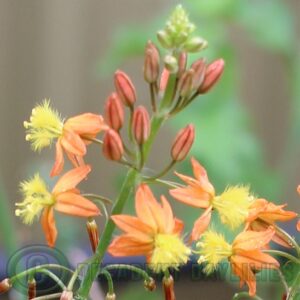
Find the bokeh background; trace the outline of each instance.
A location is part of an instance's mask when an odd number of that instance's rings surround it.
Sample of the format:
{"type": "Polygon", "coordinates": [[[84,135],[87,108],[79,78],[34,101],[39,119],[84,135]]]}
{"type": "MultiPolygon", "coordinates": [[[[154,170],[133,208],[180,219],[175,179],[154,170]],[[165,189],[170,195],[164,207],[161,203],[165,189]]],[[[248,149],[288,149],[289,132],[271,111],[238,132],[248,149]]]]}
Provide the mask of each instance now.
{"type": "MultiPolygon", "coordinates": [[[[65,117],[89,111],[102,114],[104,101],[113,89],[113,74],[117,67],[127,72],[136,84],[139,102],[149,107],[149,98],[147,86],[143,81],[142,70],[144,45],[149,38],[155,41],[155,32],[162,27],[169,13],[179,2],[168,0],[86,0],[0,0],[0,134],[1,138],[0,157],[0,276],[5,276],[8,260],[18,249],[33,244],[44,244],[44,238],[38,223],[30,227],[23,226],[14,215],[14,203],[21,198],[18,189],[20,182],[39,170],[51,186],[54,182],[47,178],[53,161],[53,150],[45,150],[41,154],[33,153],[25,139],[23,121],[29,118],[32,107],[45,98],[50,98],[52,104],[65,117]]],[[[163,129],[155,146],[155,153],[148,164],[149,172],[157,171],[168,162],[170,144],[178,129],[191,122],[195,124],[197,131],[197,138],[191,153],[205,165],[219,192],[229,184],[248,183],[255,194],[277,202],[287,202],[291,209],[299,211],[300,201],[295,190],[300,181],[300,2],[296,0],[186,0],[181,2],[189,12],[191,20],[197,25],[198,33],[209,41],[209,48],[200,54],[210,60],[221,57],[226,60],[226,68],[222,80],[212,92],[198,100],[163,129]]],[[[94,170],[89,182],[84,184],[84,191],[99,193],[114,199],[124,172],[122,168],[104,160],[98,147],[91,146],[89,150],[89,162],[93,164],[94,170]]],[[[57,247],[65,253],[71,264],[75,265],[91,254],[83,220],[57,216],[60,231],[57,247]]],[[[176,284],[178,299],[230,299],[237,288],[237,282],[191,280],[191,270],[186,270],[176,284]]],[[[159,290],[153,294],[145,293],[141,282],[131,282],[124,280],[117,285],[118,299],[161,299],[159,290]]],[[[260,282],[259,293],[267,299],[280,299],[282,291],[280,284],[260,282]]],[[[176,211],[180,217],[187,219],[187,229],[191,228],[193,221],[199,212],[172,201],[176,211]]],[[[285,225],[290,234],[296,235],[295,222],[285,225]]],[[[189,172],[189,162],[177,166],[179,170],[189,172]]],[[[101,296],[106,289],[105,284],[97,290],[101,296]]],[[[12,293],[11,300],[21,295],[12,293]]],[[[91,299],[102,299],[99,295],[91,299]]]]}

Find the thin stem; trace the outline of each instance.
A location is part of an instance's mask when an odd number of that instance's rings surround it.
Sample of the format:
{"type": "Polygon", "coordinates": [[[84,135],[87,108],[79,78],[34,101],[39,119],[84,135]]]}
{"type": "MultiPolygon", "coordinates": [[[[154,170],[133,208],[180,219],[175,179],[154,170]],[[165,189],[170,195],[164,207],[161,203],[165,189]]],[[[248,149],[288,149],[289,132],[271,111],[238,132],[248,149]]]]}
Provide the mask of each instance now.
{"type": "Polygon", "coordinates": [[[130,114],[128,128],[128,136],[130,141],[133,142],[132,128],[132,124],[133,118],[134,109],[131,105],[129,108],[130,110],[130,114]]]}
{"type": "Polygon", "coordinates": [[[108,293],[110,294],[114,294],[114,292],[113,281],[110,273],[105,269],[104,269],[99,273],[102,274],[106,277],[106,278],[108,286],[108,293]]]}
{"type": "Polygon", "coordinates": [[[116,270],[123,269],[127,270],[132,271],[142,276],[144,280],[149,281],[151,280],[151,278],[146,271],[143,270],[137,267],[129,265],[123,264],[115,264],[113,265],[109,265],[102,269],[105,270],[116,270]]]}
{"type": "Polygon", "coordinates": [[[296,300],[296,298],[297,294],[299,294],[300,278],[300,272],[299,272],[290,289],[286,299],[289,300],[296,300]]]}
{"type": "Polygon", "coordinates": [[[84,197],[88,198],[92,198],[92,200],[94,200],[98,201],[102,203],[110,204],[110,205],[114,202],[108,198],[97,194],[89,193],[83,193],[85,194],[80,194],[84,197]]]}
{"type": "Polygon", "coordinates": [[[47,275],[52,279],[59,285],[62,290],[65,290],[66,288],[65,284],[52,272],[46,269],[43,269],[37,272],[43,273],[47,275]]]}
{"type": "Polygon", "coordinates": [[[140,145],[139,146],[140,159],[139,166],[139,170],[143,170],[142,169],[144,165],[144,159],[143,148],[143,144],[142,144],[140,145]]]}
{"type": "Polygon", "coordinates": [[[53,299],[57,299],[61,297],[62,293],[54,293],[56,294],[47,295],[33,298],[32,300],[44,300],[53,299]]]}
{"type": "Polygon", "coordinates": [[[287,283],[283,274],[279,268],[276,269],[276,270],[279,276],[280,280],[281,281],[287,295],[288,295],[289,291],[289,287],[287,283]]]}
{"type": "Polygon", "coordinates": [[[102,146],[103,145],[103,141],[96,138],[90,138],[86,137],[83,139],[93,142],[102,146]]]}
{"type": "Polygon", "coordinates": [[[122,160],[116,161],[119,163],[130,168],[138,170],[137,169],[137,167],[133,165],[133,164],[129,162],[124,158],[120,159],[122,160]]]}
{"type": "Polygon", "coordinates": [[[155,113],[157,110],[156,104],[155,87],[155,83],[150,83],[149,85],[150,93],[151,101],[152,111],[155,113]]]}
{"type": "Polygon", "coordinates": [[[155,179],[154,179],[150,177],[143,177],[144,179],[143,183],[155,183],[164,185],[172,188],[177,188],[182,187],[184,186],[178,183],[166,180],[158,179],[159,178],[155,179]]]}
{"type": "Polygon", "coordinates": [[[264,254],[265,253],[281,256],[286,258],[296,263],[296,264],[300,264],[300,259],[298,259],[295,257],[285,252],[277,250],[263,250],[264,254]]]}
{"type": "Polygon", "coordinates": [[[256,300],[263,300],[262,298],[256,295],[254,296],[250,296],[248,292],[238,292],[240,293],[236,293],[233,297],[232,300],[236,300],[240,299],[245,298],[256,300]]]}
{"type": "Polygon", "coordinates": [[[150,177],[150,180],[155,180],[161,177],[162,177],[169,172],[172,167],[176,164],[176,161],[173,160],[169,165],[159,173],[156,175],[152,177],[150,177]]]}
{"type": "Polygon", "coordinates": [[[67,289],[68,290],[72,291],[73,289],[73,287],[81,271],[88,263],[91,259],[88,259],[82,263],[77,267],[70,280],[68,284],[67,289]]]}

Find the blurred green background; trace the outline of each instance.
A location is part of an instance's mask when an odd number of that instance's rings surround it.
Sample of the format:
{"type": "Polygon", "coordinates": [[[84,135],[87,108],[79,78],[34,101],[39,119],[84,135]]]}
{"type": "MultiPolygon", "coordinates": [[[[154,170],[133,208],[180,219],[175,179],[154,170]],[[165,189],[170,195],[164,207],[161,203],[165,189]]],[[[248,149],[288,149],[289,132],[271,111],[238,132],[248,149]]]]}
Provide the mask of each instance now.
{"type": "MultiPolygon", "coordinates": [[[[222,80],[212,92],[200,98],[162,130],[155,145],[155,153],[151,157],[148,166],[151,171],[158,170],[168,162],[170,144],[177,131],[188,123],[193,122],[196,127],[196,140],[191,154],[197,157],[207,169],[211,180],[220,193],[228,184],[250,184],[252,192],[275,202],[287,202],[291,209],[299,211],[300,203],[295,188],[300,182],[300,64],[300,2],[296,0],[199,0],[171,1],[147,0],[81,1],[66,0],[62,1],[30,0],[22,2],[15,0],[1,0],[0,5],[0,132],[1,136],[0,159],[1,166],[0,235],[0,252],[3,258],[0,263],[0,274],[4,273],[8,257],[20,247],[34,243],[45,243],[38,223],[26,228],[14,216],[14,201],[19,200],[18,183],[38,170],[47,178],[54,157],[53,150],[45,151],[40,155],[32,153],[24,138],[23,122],[30,114],[32,107],[44,98],[51,98],[54,106],[66,117],[86,111],[102,113],[104,101],[113,89],[112,76],[117,67],[127,72],[137,86],[138,102],[150,107],[147,85],[143,81],[142,71],[144,46],[149,38],[156,42],[155,32],[162,28],[167,17],[176,4],[182,3],[190,14],[190,18],[197,26],[197,33],[209,41],[209,48],[200,54],[210,60],[221,57],[225,59],[226,65],[222,80]]],[[[90,147],[89,161],[94,165],[94,171],[90,181],[84,184],[85,191],[98,193],[115,198],[124,169],[104,160],[98,147],[90,147]]],[[[90,254],[84,227],[84,220],[58,217],[58,227],[62,228],[57,245],[76,264],[90,254]]],[[[187,275],[176,283],[179,300],[186,296],[190,299],[230,299],[237,287],[237,283],[192,281],[187,275]]],[[[118,299],[158,299],[159,291],[154,294],[145,293],[141,283],[134,283],[131,291],[124,282],[117,287],[118,299]]],[[[177,214],[186,220],[188,231],[199,212],[171,200],[177,214]]],[[[260,283],[258,292],[267,299],[280,299],[281,285],[260,283]]],[[[189,162],[180,164],[177,169],[189,173],[189,162]]],[[[292,234],[296,234],[292,223],[287,228],[292,234]]],[[[193,55],[190,60],[198,59],[199,55],[193,55]]]]}

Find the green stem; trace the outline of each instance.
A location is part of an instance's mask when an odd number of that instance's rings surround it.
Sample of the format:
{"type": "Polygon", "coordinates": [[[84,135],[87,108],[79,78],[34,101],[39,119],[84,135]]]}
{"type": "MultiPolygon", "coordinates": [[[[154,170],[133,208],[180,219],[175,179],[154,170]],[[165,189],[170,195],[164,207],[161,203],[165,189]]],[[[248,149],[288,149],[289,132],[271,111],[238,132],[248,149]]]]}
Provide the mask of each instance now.
{"type": "Polygon", "coordinates": [[[299,296],[300,290],[299,292],[300,280],[300,271],[297,276],[296,277],[296,278],[291,287],[287,297],[287,300],[296,300],[297,298],[296,299],[297,293],[299,296]]]}
{"type": "Polygon", "coordinates": [[[109,199],[103,196],[95,194],[89,193],[80,194],[82,195],[82,196],[87,198],[91,198],[95,200],[99,201],[103,203],[103,202],[107,204],[112,204],[112,201],[109,199]]]}
{"type": "Polygon", "coordinates": [[[160,184],[173,188],[179,188],[184,186],[180,184],[175,182],[166,180],[158,179],[159,178],[155,179],[154,179],[150,177],[143,177],[143,182],[146,183],[153,183],[151,184],[157,183],[155,184],[160,184]]]}
{"type": "Polygon", "coordinates": [[[65,284],[52,272],[46,269],[43,269],[38,271],[39,273],[43,273],[50,277],[52,279],[59,285],[62,290],[65,290],[66,288],[65,284]]]}
{"type": "Polygon", "coordinates": [[[103,269],[100,274],[103,274],[105,277],[107,281],[108,287],[108,293],[110,294],[114,294],[114,290],[112,277],[111,276],[109,272],[105,269],[103,269]]]}
{"type": "Polygon", "coordinates": [[[256,296],[250,296],[248,292],[239,292],[241,293],[237,293],[233,296],[232,300],[236,300],[246,298],[256,300],[264,300],[260,297],[255,295],[256,296]]]}
{"type": "Polygon", "coordinates": [[[283,274],[281,270],[279,269],[281,268],[277,268],[276,270],[279,276],[280,280],[281,281],[287,295],[289,292],[289,287],[283,274]]]}
{"type": "Polygon", "coordinates": [[[149,178],[149,180],[153,180],[153,181],[161,177],[162,177],[169,172],[176,163],[177,162],[173,160],[168,166],[167,164],[167,167],[161,171],[161,172],[154,176],[149,178]]]}
{"type": "Polygon", "coordinates": [[[263,250],[264,254],[265,253],[281,256],[286,258],[296,263],[296,264],[300,264],[300,259],[298,259],[295,257],[285,252],[277,250],[263,250]]]}
{"type": "Polygon", "coordinates": [[[55,299],[59,299],[61,297],[62,293],[54,293],[56,294],[47,295],[33,298],[32,300],[42,300],[55,299]]]}
{"type": "Polygon", "coordinates": [[[155,83],[150,83],[149,86],[150,91],[151,103],[152,111],[155,113],[157,109],[156,104],[155,87],[155,83]]]}

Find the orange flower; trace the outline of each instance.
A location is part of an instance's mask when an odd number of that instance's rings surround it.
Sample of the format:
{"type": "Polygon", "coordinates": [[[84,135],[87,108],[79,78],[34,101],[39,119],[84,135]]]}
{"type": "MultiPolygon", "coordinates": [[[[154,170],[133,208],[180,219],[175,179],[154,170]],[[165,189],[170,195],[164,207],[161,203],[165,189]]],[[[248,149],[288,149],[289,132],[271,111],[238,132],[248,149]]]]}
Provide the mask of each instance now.
{"type": "Polygon", "coordinates": [[[274,231],[271,227],[267,230],[263,232],[247,231],[240,233],[235,239],[232,244],[227,243],[223,236],[213,231],[208,231],[204,233],[202,239],[196,245],[200,248],[199,253],[200,255],[198,263],[207,263],[204,270],[208,273],[211,273],[217,266],[220,262],[226,259],[230,262],[233,273],[239,277],[241,285],[246,282],[249,288],[249,295],[254,296],[256,292],[256,284],[255,271],[263,269],[279,268],[279,263],[271,256],[262,252],[274,235],[274,231]]]}
{"type": "Polygon", "coordinates": [[[58,113],[50,107],[50,102],[45,100],[42,104],[37,106],[32,110],[32,114],[30,118],[30,122],[24,122],[24,125],[27,130],[26,140],[30,141],[34,151],[39,151],[44,148],[51,145],[54,139],[57,139],[56,146],[56,154],[55,163],[51,171],[51,176],[56,176],[62,172],[64,164],[64,157],[63,153],[64,151],[74,166],[77,167],[84,164],[83,157],[86,153],[86,145],[90,143],[90,139],[95,137],[99,132],[108,128],[102,116],[90,113],[86,113],[70,118],[64,122],[58,113]]]}
{"type": "MultiPolygon", "coordinates": [[[[298,215],[292,211],[287,211],[283,209],[287,204],[281,205],[276,205],[264,199],[256,199],[252,204],[249,209],[249,213],[247,219],[246,228],[254,231],[265,231],[270,225],[274,226],[276,221],[288,221],[296,217],[298,215]]],[[[272,240],[276,243],[289,248],[291,247],[287,240],[285,236],[275,228],[275,234],[272,240]]]]}
{"type": "Polygon", "coordinates": [[[191,162],[195,179],[194,178],[181,174],[175,172],[175,174],[185,182],[187,186],[170,190],[170,194],[176,199],[186,204],[196,207],[205,209],[204,213],[195,221],[191,236],[191,240],[197,240],[207,228],[211,219],[211,214],[213,209],[217,210],[223,223],[234,229],[241,225],[245,220],[248,214],[248,208],[253,198],[249,194],[249,188],[240,186],[229,187],[219,196],[215,196],[215,190],[208,178],[207,173],[203,166],[196,160],[192,157],[191,162]]]}
{"type": "Polygon", "coordinates": [[[180,234],[183,228],[183,223],[179,220],[174,218],[171,207],[165,197],[161,198],[162,204],[158,203],[148,186],[144,185],[140,185],[136,193],[135,202],[137,217],[125,215],[114,215],[111,217],[117,226],[124,231],[124,234],[114,239],[108,249],[109,253],[115,256],[126,256],[145,255],[150,266],[154,272],[164,271],[170,267],[176,268],[180,265],[186,263],[191,252],[189,248],[185,246],[180,237],[180,234]]]}
{"type": "Polygon", "coordinates": [[[41,223],[49,246],[54,247],[57,236],[57,231],[54,218],[54,210],[70,215],[82,217],[92,217],[100,214],[98,207],[92,202],[80,195],[79,191],[76,187],[87,175],[91,170],[90,166],[86,165],[74,169],[64,174],[58,181],[50,193],[45,183],[37,173],[31,180],[21,183],[21,190],[24,196],[24,201],[15,204],[19,207],[16,211],[16,215],[21,217],[23,222],[26,224],[32,224],[35,218],[41,215],[41,223]]]}
{"type": "MultiPolygon", "coordinates": [[[[298,220],[297,225],[297,229],[300,233],[300,220],[298,220]]],[[[299,194],[300,196],[300,185],[298,185],[297,190],[297,191],[299,194]]]]}

